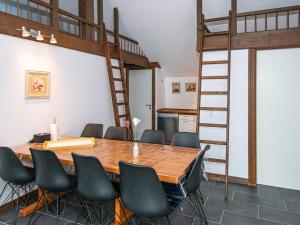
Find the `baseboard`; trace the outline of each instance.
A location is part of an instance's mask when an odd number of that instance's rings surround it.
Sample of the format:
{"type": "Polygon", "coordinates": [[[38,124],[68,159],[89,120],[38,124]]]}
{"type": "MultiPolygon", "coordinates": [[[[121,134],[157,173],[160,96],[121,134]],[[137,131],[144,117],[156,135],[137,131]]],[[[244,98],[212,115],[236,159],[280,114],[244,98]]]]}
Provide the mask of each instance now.
{"type": "MultiPolygon", "coordinates": [[[[229,176],[228,178],[228,182],[240,184],[247,185],[249,185],[248,179],[247,178],[243,178],[239,177],[229,176]]],[[[225,175],[218,174],[212,173],[206,173],[206,174],[208,178],[208,180],[213,181],[218,181],[225,182],[225,175]]]]}
{"type": "Polygon", "coordinates": [[[9,202],[1,206],[0,207],[0,214],[2,214],[15,207],[17,202],[17,200],[20,202],[20,201],[25,200],[28,195],[30,199],[33,196],[37,196],[38,192],[39,191],[35,190],[31,192],[26,195],[23,196],[16,199],[11,202],[9,202]]]}

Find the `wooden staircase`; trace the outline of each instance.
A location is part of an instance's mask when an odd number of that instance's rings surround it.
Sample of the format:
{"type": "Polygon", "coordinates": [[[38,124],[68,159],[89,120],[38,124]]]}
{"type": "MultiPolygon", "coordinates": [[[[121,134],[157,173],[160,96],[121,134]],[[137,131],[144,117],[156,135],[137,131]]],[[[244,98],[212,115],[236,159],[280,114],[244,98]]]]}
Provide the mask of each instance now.
{"type": "MultiPolygon", "coordinates": [[[[198,97],[198,103],[197,128],[197,132],[199,132],[200,140],[201,144],[219,145],[224,146],[226,151],[225,158],[221,159],[215,158],[207,158],[206,161],[214,163],[219,163],[225,165],[225,173],[222,177],[225,184],[225,198],[228,199],[228,180],[229,158],[229,143],[230,101],[230,88],[231,66],[231,11],[228,20],[228,31],[214,32],[206,33],[204,15],[202,15],[201,21],[201,29],[200,54],[199,64],[198,97]],[[221,35],[226,35],[228,39],[228,45],[225,51],[227,52],[227,60],[215,60],[205,61],[203,56],[205,52],[204,45],[204,41],[205,37],[212,36],[218,36],[221,35]],[[207,127],[217,129],[226,129],[226,140],[203,140],[201,137],[201,129],[207,127]],[[202,106],[201,103],[202,98],[207,95],[214,96],[226,96],[227,104],[225,108],[224,106],[216,107],[202,106]],[[227,80],[227,90],[225,91],[214,90],[210,91],[204,91],[202,87],[202,82],[205,80],[227,80]],[[222,123],[217,123],[201,121],[201,113],[205,111],[220,112],[226,113],[226,120],[222,123]],[[223,75],[203,75],[203,67],[211,65],[227,65],[227,74],[223,75]]],[[[220,49],[214,49],[217,50],[224,50],[224,48],[220,49]]],[[[212,146],[212,152],[214,149],[212,146]]]]}
{"type": "Polygon", "coordinates": [[[104,51],[105,49],[106,60],[110,86],[113,108],[114,113],[115,123],[117,127],[125,126],[126,121],[129,121],[129,130],[130,134],[127,136],[132,140],[132,135],[131,116],[130,109],[129,105],[128,92],[126,85],[126,79],[124,69],[124,63],[121,52],[120,41],[120,37],[118,32],[114,32],[114,42],[109,42],[108,38],[108,34],[106,31],[105,23],[103,27],[104,32],[103,33],[104,51]],[[117,59],[118,65],[113,65],[111,57],[110,47],[115,47],[117,54],[117,59]]]}

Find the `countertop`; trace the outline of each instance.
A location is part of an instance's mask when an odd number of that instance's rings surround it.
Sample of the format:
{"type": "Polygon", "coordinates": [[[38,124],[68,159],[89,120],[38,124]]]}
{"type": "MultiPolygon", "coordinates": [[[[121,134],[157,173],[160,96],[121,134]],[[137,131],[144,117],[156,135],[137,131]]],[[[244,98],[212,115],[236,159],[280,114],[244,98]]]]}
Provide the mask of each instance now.
{"type": "Polygon", "coordinates": [[[157,110],[158,113],[166,113],[173,114],[188,115],[197,115],[197,110],[195,109],[187,109],[171,108],[165,108],[157,110]]]}

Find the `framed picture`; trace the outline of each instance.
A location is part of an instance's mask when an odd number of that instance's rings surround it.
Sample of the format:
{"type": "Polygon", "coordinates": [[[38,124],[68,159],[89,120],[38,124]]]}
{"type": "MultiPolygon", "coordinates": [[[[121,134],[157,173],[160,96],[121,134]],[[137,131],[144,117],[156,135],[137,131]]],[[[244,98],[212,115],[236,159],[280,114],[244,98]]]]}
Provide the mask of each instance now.
{"type": "Polygon", "coordinates": [[[26,86],[25,91],[26,89],[26,93],[25,95],[26,99],[48,99],[50,96],[50,73],[48,72],[34,71],[26,71],[26,86]]]}
{"type": "Polygon", "coordinates": [[[172,93],[180,93],[180,83],[179,82],[176,82],[172,83],[172,93]]]}
{"type": "Polygon", "coordinates": [[[185,88],[186,92],[196,92],[196,83],[194,82],[192,83],[185,83],[185,88]]]}

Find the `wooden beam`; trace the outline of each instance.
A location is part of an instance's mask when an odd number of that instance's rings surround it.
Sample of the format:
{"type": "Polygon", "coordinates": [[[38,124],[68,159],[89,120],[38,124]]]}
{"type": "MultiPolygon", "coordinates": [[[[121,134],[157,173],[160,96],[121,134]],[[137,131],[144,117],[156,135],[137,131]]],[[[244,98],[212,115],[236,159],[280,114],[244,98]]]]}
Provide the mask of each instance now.
{"type": "Polygon", "coordinates": [[[201,39],[202,21],[203,8],[202,5],[202,0],[197,0],[197,49],[199,52],[200,48],[201,39]]]}
{"type": "MultiPolygon", "coordinates": [[[[78,0],[78,7],[79,11],[78,13],[79,17],[83,18],[90,22],[94,22],[94,1],[78,0]]],[[[93,31],[93,27],[89,26],[86,24],[81,24],[82,33],[83,37],[88,38],[92,40],[93,31]]]]}
{"type": "Polygon", "coordinates": [[[103,43],[103,21],[104,23],[103,16],[103,0],[97,0],[97,8],[98,16],[97,21],[98,19],[98,25],[101,25],[102,27],[101,31],[98,34],[98,38],[99,42],[103,43]]]}
{"type": "MultiPolygon", "coordinates": [[[[294,28],[292,29],[266,31],[247,33],[240,33],[232,36],[232,50],[239,49],[265,49],[288,48],[293,48],[300,47],[300,28],[294,28]]],[[[204,42],[204,50],[208,51],[212,51],[217,50],[226,49],[228,41],[226,36],[213,36],[209,37],[205,37],[204,42]]]]}
{"type": "Polygon", "coordinates": [[[231,28],[232,34],[236,34],[237,32],[237,0],[231,0],[231,6],[232,16],[231,20],[232,18],[231,26],[232,24],[232,30],[231,28]]]}
{"type": "Polygon", "coordinates": [[[248,184],[252,186],[255,186],[257,181],[257,156],[256,151],[257,153],[256,144],[256,61],[257,63],[256,56],[256,50],[250,48],[248,57],[249,63],[248,62],[249,68],[249,79],[248,84],[249,82],[248,93],[249,91],[248,98],[248,111],[249,109],[248,118],[249,129],[248,146],[248,184]]]}
{"type": "MultiPolygon", "coordinates": [[[[53,27],[36,23],[28,20],[11,15],[4,13],[0,12],[0,33],[16,37],[21,38],[21,33],[15,29],[25,26],[32,29],[39,30],[45,34],[51,34],[53,33],[58,41],[57,46],[63,47],[88,53],[103,56],[105,56],[103,46],[96,42],[89,41],[76,36],[67,34],[62,32],[55,31],[53,27]]],[[[126,51],[122,51],[123,58],[125,63],[135,65],[141,66],[146,68],[149,66],[149,62],[148,58],[144,56],[140,56],[126,51]]],[[[111,47],[112,58],[117,59],[117,53],[115,48],[111,47]]],[[[49,40],[45,40],[39,43],[49,44],[49,40]]],[[[24,39],[30,41],[37,41],[34,39],[22,38],[24,39]]]]}
{"type": "Polygon", "coordinates": [[[51,20],[51,25],[55,31],[59,31],[59,12],[58,14],[59,5],[58,0],[51,0],[50,2],[53,7],[53,9],[51,11],[51,17],[50,22],[51,20]]]}
{"type": "Polygon", "coordinates": [[[156,68],[152,68],[152,129],[155,130],[156,128],[156,68]]]}

